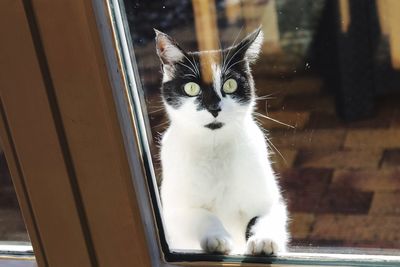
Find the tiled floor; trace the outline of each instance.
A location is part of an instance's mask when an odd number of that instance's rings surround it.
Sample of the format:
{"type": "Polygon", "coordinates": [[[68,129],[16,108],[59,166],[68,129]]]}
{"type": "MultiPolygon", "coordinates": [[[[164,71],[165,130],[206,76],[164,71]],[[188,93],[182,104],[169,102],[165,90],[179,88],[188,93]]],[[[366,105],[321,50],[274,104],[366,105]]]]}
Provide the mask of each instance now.
{"type": "MultiPolygon", "coordinates": [[[[290,227],[293,239],[292,245],[347,246],[384,248],[400,248],[400,128],[399,124],[400,108],[398,104],[400,95],[391,95],[378,97],[375,115],[368,119],[350,123],[344,123],[336,116],[333,97],[319,89],[311,92],[296,91],[296,84],[294,80],[292,92],[279,96],[275,106],[270,105],[268,112],[269,116],[297,126],[295,130],[278,124],[274,126],[269,121],[263,124],[270,132],[270,138],[286,160],[286,162],[276,152],[273,156],[274,168],[281,177],[281,184],[288,203],[291,216],[290,227]]],[[[259,81],[258,88],[262,88],[263,84],[259,81]]],[[[310,88],[314,82],[310,79],[310,88]]]]}

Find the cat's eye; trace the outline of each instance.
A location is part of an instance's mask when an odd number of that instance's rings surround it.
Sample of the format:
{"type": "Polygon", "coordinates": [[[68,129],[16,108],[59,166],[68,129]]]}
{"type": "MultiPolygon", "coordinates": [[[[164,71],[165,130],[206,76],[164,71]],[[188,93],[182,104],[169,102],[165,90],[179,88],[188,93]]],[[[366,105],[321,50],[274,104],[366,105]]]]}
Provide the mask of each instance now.
{"type": "Polygon", "coordinates": [[[189,82],[184,85],[184,90],[187,95],[192,96],[197,96],[200,92],[200,87],[197,83],[193,82],[189,82]]]}
{"type": "Polygon", "coordinates": [[[234,79],[228,79],[228,81],[227,79],[223,85],[223,91],[228,94],[233,93],[236,91],[238,86],[236,80],[234,79]]]}

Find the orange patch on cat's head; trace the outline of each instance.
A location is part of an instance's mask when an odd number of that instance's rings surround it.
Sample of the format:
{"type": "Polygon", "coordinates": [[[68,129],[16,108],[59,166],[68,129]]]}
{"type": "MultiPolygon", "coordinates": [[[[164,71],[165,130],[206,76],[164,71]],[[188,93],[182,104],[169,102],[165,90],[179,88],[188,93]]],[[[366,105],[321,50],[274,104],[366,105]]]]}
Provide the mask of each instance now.
{"type": "Polygon", "coordinates": [[[213,66],[218,65],[220,65],[221,58],[220,51],[205,51],[200,53],[199,54],[200,63],[201,71],[201,78],[203,82],[207,84],[212,83],[214,77],[213,76],[213,66]]]}

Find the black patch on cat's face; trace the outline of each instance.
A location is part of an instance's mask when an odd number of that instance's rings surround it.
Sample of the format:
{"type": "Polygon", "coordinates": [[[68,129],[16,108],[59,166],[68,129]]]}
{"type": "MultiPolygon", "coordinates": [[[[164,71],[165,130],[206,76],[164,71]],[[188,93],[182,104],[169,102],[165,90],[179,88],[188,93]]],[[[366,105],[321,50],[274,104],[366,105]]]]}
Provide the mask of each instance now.
{"type": "Polygon", "coordinates": [[[191,97],[195,98],[196,110],[206,110],[215,118],[217,118],[222,109],[220,104],[226,98],[230,98],[240,105],[246,105],[251,103],[254,93],[253,79],[250,70],[249,64],[254,62],[260,50],[262,43],[262,35],[261,28],[259,28],[247,36],[241,41],[230,48],[218,51],[198,52],[191,52],[187,53],[169,36],[156,30],[156,42],[157,52],[163,65],[164,77],[167,81],[162,84],[162,95],[165,103],[175,109],[179,109],[187,98],[191,97]],[[200,87],[200,93],[196,96],[190,96],[185,93],[184,87],[187,82],[196,82],[200,87]],[[223,85],[229,79],[235,79],[238,87],[235,92],[228,94],[223,91],[223,85]],[[216,78],[217,73],[211,73],[211,64],[215,64],[220,67],[220,72],[216,78]],[[220,88],[214,88],[214,84],[220,84],[220,88]],[[218,82],[212,82],[213,78],[221,80],[218,82]]]}
{"type": "Polygon", "coordinates": [[[248,64],[245,59],[240,58],[241,54],[237,52],[235,55],[236,50],[232,49],[223,51],[223,59],[230,65],[221,66],[221,77],[217,77],[220,79],[221,88],[214,88],[213,84],[203,82],[201,75],[200,60],[199,53],[187,53],[185,58],[180,62],[173,64],[174,72],[173,79],[162,84],[162,94],[167,104],[176,109],[177,109],[181,106],[184,99],[193,96],[188,96],[183,89],[185,84],[189,82],[194,82],[200,85],[201,90],[198,96],[194,96],[197,106],[196,108],[198,111],[203,110],[207,110],[212,114],[218,112],[220,110],[219,105],[222,100],[220,96],[216,93],[216,89],[220,91],[223,99],[228,96],[228,95],[241,104],[248,104],[251,100],[253,93],[251,85],[252,81],[252,78],[248,64]],[[222,89],[224,82],[230,78],[235,79],[238,85],[238,89],[233,94],[226,94],[222,89]],[[197,68],[199,70],[199,74],[193,72],[193,68],[197,68]]]}
{"type": "Polygon", "coordinates": [[[213,122],[211,123],[210,123],[206,125],[205,126],[205,127],[211,129],[209,130],[214,130],[222,128],[224,124],[220,122],[213,122]]]}
{"type": "MultiPolygon", "coordinates": [[[[248,63],[245,59],[242,58],[237,55],[232,58],[232,54],[235,54],[230,50],[224,52],[226,58],[225,61],[229,62],[230,59],[231,63],[228,66],[222,67],[222,78],[221,87],[225,81],[231,78],[235,79],[238,85],[237,90],[233,93],[229,95],[239,103],[242,104],[248,104],[251,100],[254,93],[252,87],[253,80],[248,63]]],[[[222,95],[224,96],[226,95],[221,88],[222,95]]]]}

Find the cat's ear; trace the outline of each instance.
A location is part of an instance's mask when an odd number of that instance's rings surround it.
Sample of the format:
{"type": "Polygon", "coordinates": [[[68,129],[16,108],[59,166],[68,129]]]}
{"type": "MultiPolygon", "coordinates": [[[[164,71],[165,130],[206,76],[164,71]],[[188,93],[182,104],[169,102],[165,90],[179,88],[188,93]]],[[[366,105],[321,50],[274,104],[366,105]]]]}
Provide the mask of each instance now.
{"type": "Polygon", "coordinates": [[[184,52],[179,46],[171,37],[166,34],[154,29],[156,36],[155,38],[156,42],[157,53],[161,61],[164,65],[173,65],[178,62],[181,61],[185,57],[184,52]]]}
{"type": "Polygon", "coordinates": [[[233,47],[234,51],[238,53],[237,54],[243,58],[247,59],[248,62],[252,63],[256,61],[261,50],[263,43],[263,32],[260,27],[245,37],[240,43],[233,47]]]}

